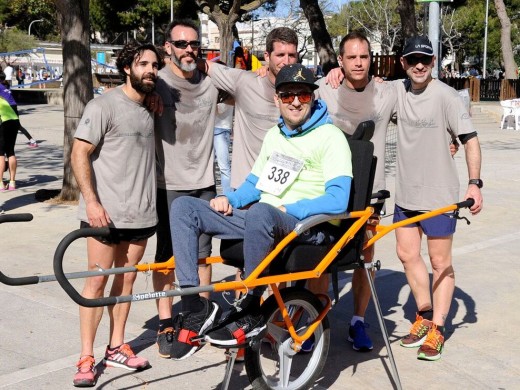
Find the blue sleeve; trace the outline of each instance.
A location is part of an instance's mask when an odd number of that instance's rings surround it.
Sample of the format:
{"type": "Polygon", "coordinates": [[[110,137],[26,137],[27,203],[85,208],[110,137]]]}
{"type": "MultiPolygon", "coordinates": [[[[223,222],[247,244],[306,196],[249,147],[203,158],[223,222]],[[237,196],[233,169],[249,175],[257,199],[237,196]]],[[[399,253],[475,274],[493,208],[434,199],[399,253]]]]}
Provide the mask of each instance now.
{"type": "Polygon", "coordinates": [[[224,194],[227,198],[232,207],[237,208],[241,208],[247,205],[260,200],[261,191],[256,188],[256,185],[259,179],[256,175],[250,173],[246,178],[245,182],[239,187],[234,191],[227,192],[224,194]]]}
{"type": "Polygon", "coordinates": [[[349,198],[352,178],[347,176],[341,176],[330,180],[325,183],[325,194],[313,199],[303,199],[292,204],[284,205],[287,211],[287,213],[301,220],[307,217],[318,214],[339,214],[345,212],[347,209],[349,198]]]}

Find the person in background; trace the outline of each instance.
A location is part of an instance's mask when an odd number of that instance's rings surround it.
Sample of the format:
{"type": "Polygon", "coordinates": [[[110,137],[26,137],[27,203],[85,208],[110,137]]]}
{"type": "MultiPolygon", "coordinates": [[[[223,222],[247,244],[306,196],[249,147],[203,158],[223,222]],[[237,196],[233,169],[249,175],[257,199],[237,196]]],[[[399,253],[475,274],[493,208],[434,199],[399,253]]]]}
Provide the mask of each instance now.
{"type": "Polygon", "coordinates": [[[20,127],[18,116],[7,101],[4,98],[0,97],[0,171],[3,176],[5,170],[6,158],[8,163],[9,175],[9,182],[5,185],[2,178],[0,189],[1,192],[8,191],[12,191],[16,190],[16,185],[15,180],[17,165],[17,161],[14,150],[18,131],[20,127]]]}
{"type": "MultiPolygon", "coordinates": [[[[17,104],[9,88],[7,83],[4,81],[5,77],[1,71],[0,73],[0,97],[4,98],[11,106],[17,115],[18,117],[19,115],[17,107],[17,104]]],[[[29,140],[29,147],[34,148],[38,147],[37,141],[33,138],[26,128],[20,125],[19,131],[29,140]]]]}

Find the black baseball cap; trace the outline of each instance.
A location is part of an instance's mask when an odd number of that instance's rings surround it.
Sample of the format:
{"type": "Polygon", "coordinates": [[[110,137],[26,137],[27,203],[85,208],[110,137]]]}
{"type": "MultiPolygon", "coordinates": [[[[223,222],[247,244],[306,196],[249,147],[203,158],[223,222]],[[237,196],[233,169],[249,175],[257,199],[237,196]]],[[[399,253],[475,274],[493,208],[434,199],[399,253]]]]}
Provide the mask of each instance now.
{"type": "Polygon", "coordinates": [[[304,84],[310,86],[314,90],[319,87],[313,82],[315,81],[314,76],[311,70],[300,64],[291,64],[289,65],[285,65],[278,73],[276,77],[275,84],[275,89],[277,90],[283,85],[291,83],[292,84],[304,84]]]}
{"type": "Polygon", "coordinates": [[[404,47],[403,53],[403,57],[413,54],[422,54],[428,56],[434,56],[432,44],[427,36],[414,36],[409,38],[406,43],[404,47]]]}

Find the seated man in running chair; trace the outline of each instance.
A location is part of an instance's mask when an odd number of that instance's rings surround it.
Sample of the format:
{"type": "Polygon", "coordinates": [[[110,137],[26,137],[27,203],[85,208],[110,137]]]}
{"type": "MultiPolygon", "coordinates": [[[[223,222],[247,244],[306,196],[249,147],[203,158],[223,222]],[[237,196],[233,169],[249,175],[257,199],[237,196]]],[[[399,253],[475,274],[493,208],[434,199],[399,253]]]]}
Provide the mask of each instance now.
{"type": "MultiPolygon", "coordinates": [[[[170,222],[178,282],[182,289],[200,285],[197,270],[199,234],[205,233],[221,239],[244,239],[245,278],[249,275],[272,249],[303,219],[316,214],[334,214],[346,212],[352,179],[352,167],[350,150],[343,132],[330,122],[325,103],[314,98],[315,83],[312,72],[299,64],[291,64],[281,69],[276,78],[274,100],[280,111],[281,115],[278,125],[269,130],[263,142],[261,152],[245,182],[234,192],[227,193],[210,201],[188,197],[177,198],[171,205],[170,222]],[[251,205],[246,211],[241,208],[251,205]]],[[[197,294],[181,296],[182,311],[176,320],[176,331],[171,353],[172,359],[181,360],[195,353],[200,346],[190,341],[198,335],[205,335],[205,340],[215,345],[231,347],[242,345],[251,337],[258,335],[267,327],[260,310],[260,298],[266,286],[251,289],[239,303],[240,308],[217,325],[220,309],[216,303],[201,297],[197,294]]],[[[318,245],[330,242],[340,236],[339,228],[330,223],[323,223],[298,237],[298,241],[318,245]]]]}

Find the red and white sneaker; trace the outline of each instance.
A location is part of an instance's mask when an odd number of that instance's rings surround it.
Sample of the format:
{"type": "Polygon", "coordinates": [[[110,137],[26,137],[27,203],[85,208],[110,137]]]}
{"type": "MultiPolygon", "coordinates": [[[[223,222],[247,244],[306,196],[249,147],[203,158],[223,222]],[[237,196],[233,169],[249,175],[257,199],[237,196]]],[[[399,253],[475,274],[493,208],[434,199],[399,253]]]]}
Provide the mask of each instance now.
{"type": "Polygon", "coordinates": [[[95,386],[97,379],[96,374],[95,361],[93,356],[88,355],[80,358],[80,359],[76,365],[77,371],[73,379],[73,385],[76,387],[91,387],[95,386]]]}
{"type": "Polygon", "coordinates": [[[126,369],[131,371],[142,370],[146,369],[150,366],[148,360],[144,358],[136,356],[128,344],[123,344],[120,346],[112,350],[107,346],[103,363],[108,367],[116,367],[126,369]]]}

